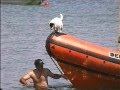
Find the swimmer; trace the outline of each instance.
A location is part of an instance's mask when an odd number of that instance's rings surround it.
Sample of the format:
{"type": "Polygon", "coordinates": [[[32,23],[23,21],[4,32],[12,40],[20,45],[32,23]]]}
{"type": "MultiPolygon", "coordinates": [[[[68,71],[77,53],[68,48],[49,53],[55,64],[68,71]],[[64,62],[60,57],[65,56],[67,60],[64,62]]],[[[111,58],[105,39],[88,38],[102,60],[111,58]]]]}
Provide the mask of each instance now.
{"type": "Polygon", "coordinates": [[[67,78],[63,75],[59,74],[55,74],[51,72],[48,68],[44,68],[43,66],[44,64],[42,60],[41,59],[37,59],[36,61],[35,59],[34,66],[35,64],[35,69],[27,73],[27,74],[20,78],[20,80],[19,80],[21,84],[23,84],[25,86],[30,87],[31,86],[29,80],[30,79],[34,80],[33,81],[35,90],[47,90],[48,88],[48,76],[55,79],[64,78],[66,79],[67,78]]]}

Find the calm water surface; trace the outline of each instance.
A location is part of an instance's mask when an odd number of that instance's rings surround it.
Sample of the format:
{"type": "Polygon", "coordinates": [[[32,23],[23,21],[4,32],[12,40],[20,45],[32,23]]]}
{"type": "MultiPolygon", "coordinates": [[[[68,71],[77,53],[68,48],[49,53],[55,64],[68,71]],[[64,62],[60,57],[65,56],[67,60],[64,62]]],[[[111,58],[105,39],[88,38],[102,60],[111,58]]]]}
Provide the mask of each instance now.
{"type": "MultiPolygon", "coordinates": [[[[49,0],[51,3],[51,7],[47,8],[33,5],[33,6],[8,5],[2,5],[1,8],[1,87],[5,90],[35,90],[32,88],[27,88],[22,86],[19,82],[20,77],[30,70],[34,69],[34,67],[33,63],[35,59],[39,58],[43,59],[46,68],[49,68],[52,72],[56,73],[60,73],[59,72],[54,64],[49,57],[46,51],[45,46],[45,42],[47,37],[51,32],[48,23],[51,19],[57,16],[61,13],[64,15],[64,28],[63,32],[74,36],[80,39],[86,40],[93,43],[109,48],[118,50],[117,38],[118,36],[117,30],[118,32],[118,6],[115,0],[49,0]]],[[[49,85],[54,88],[50,89],[53,90],[75,90],[74,88],[70,88],[71,86],[69,82],[63,79],[56,80],[54,79],[49,78],[49,85]]]]}

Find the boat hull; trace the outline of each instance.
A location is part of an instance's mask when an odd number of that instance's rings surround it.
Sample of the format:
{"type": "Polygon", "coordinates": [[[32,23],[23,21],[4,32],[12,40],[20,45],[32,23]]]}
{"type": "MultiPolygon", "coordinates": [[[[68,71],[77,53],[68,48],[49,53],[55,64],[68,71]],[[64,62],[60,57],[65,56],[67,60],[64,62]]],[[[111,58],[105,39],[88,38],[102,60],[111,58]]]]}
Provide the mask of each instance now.
{"type": "Polygon", "coordinates": [[[111,89],[115,90],[116,89],[120,89],[120,79],[116,79],[116,78],[105,75],[103,75],[99,73],[92,72],[88,70],[82,69],[84,68],[78,68],[75,66],[73,66],[68,64],[62,63],[58,61],[58,63],[63,71],[65,75],[69,79],[73,86],[73,87],[83,89],[98,89],[96,90],[100,89],[104,90],[102,89],[111,89]]]}
{"type": "Polygon", "coordinates": [[[53,33],[47,38],[46,43],[46,47],[48,54],[54,58],[56,60],[66,76],[70,81],[73,85],[74,87],[79,88],[120,88],[120,51],[111,50],[100,46],[95,45],[91,43],[81,40],[75,38],[69,35],[62,33],[57,33],[59,34],[53,33]]]}

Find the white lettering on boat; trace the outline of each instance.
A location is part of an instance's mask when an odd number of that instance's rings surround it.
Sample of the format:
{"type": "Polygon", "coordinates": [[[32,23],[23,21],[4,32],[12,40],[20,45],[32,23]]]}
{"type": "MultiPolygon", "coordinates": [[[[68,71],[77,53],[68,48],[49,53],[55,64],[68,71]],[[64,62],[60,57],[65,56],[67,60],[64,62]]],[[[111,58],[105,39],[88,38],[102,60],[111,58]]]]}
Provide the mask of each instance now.
{"type": "Polygon", "coordinates": [[[109,55],[109,57],[113,58],[118,59],[120,60],[120,54],[112,52],[110,52],[109,55]]]}

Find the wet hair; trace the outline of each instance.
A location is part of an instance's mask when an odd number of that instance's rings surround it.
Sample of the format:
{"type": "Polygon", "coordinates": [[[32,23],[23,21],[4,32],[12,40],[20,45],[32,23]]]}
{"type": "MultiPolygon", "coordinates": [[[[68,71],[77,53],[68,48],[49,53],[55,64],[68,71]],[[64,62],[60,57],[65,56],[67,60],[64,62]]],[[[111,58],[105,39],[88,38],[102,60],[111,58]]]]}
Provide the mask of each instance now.
{"type": "Polygon", "coordinates": [[[36,59],[34,63],[35,66],[39,66],[44,64],[42,60],[40,59],[36,59]]]}

